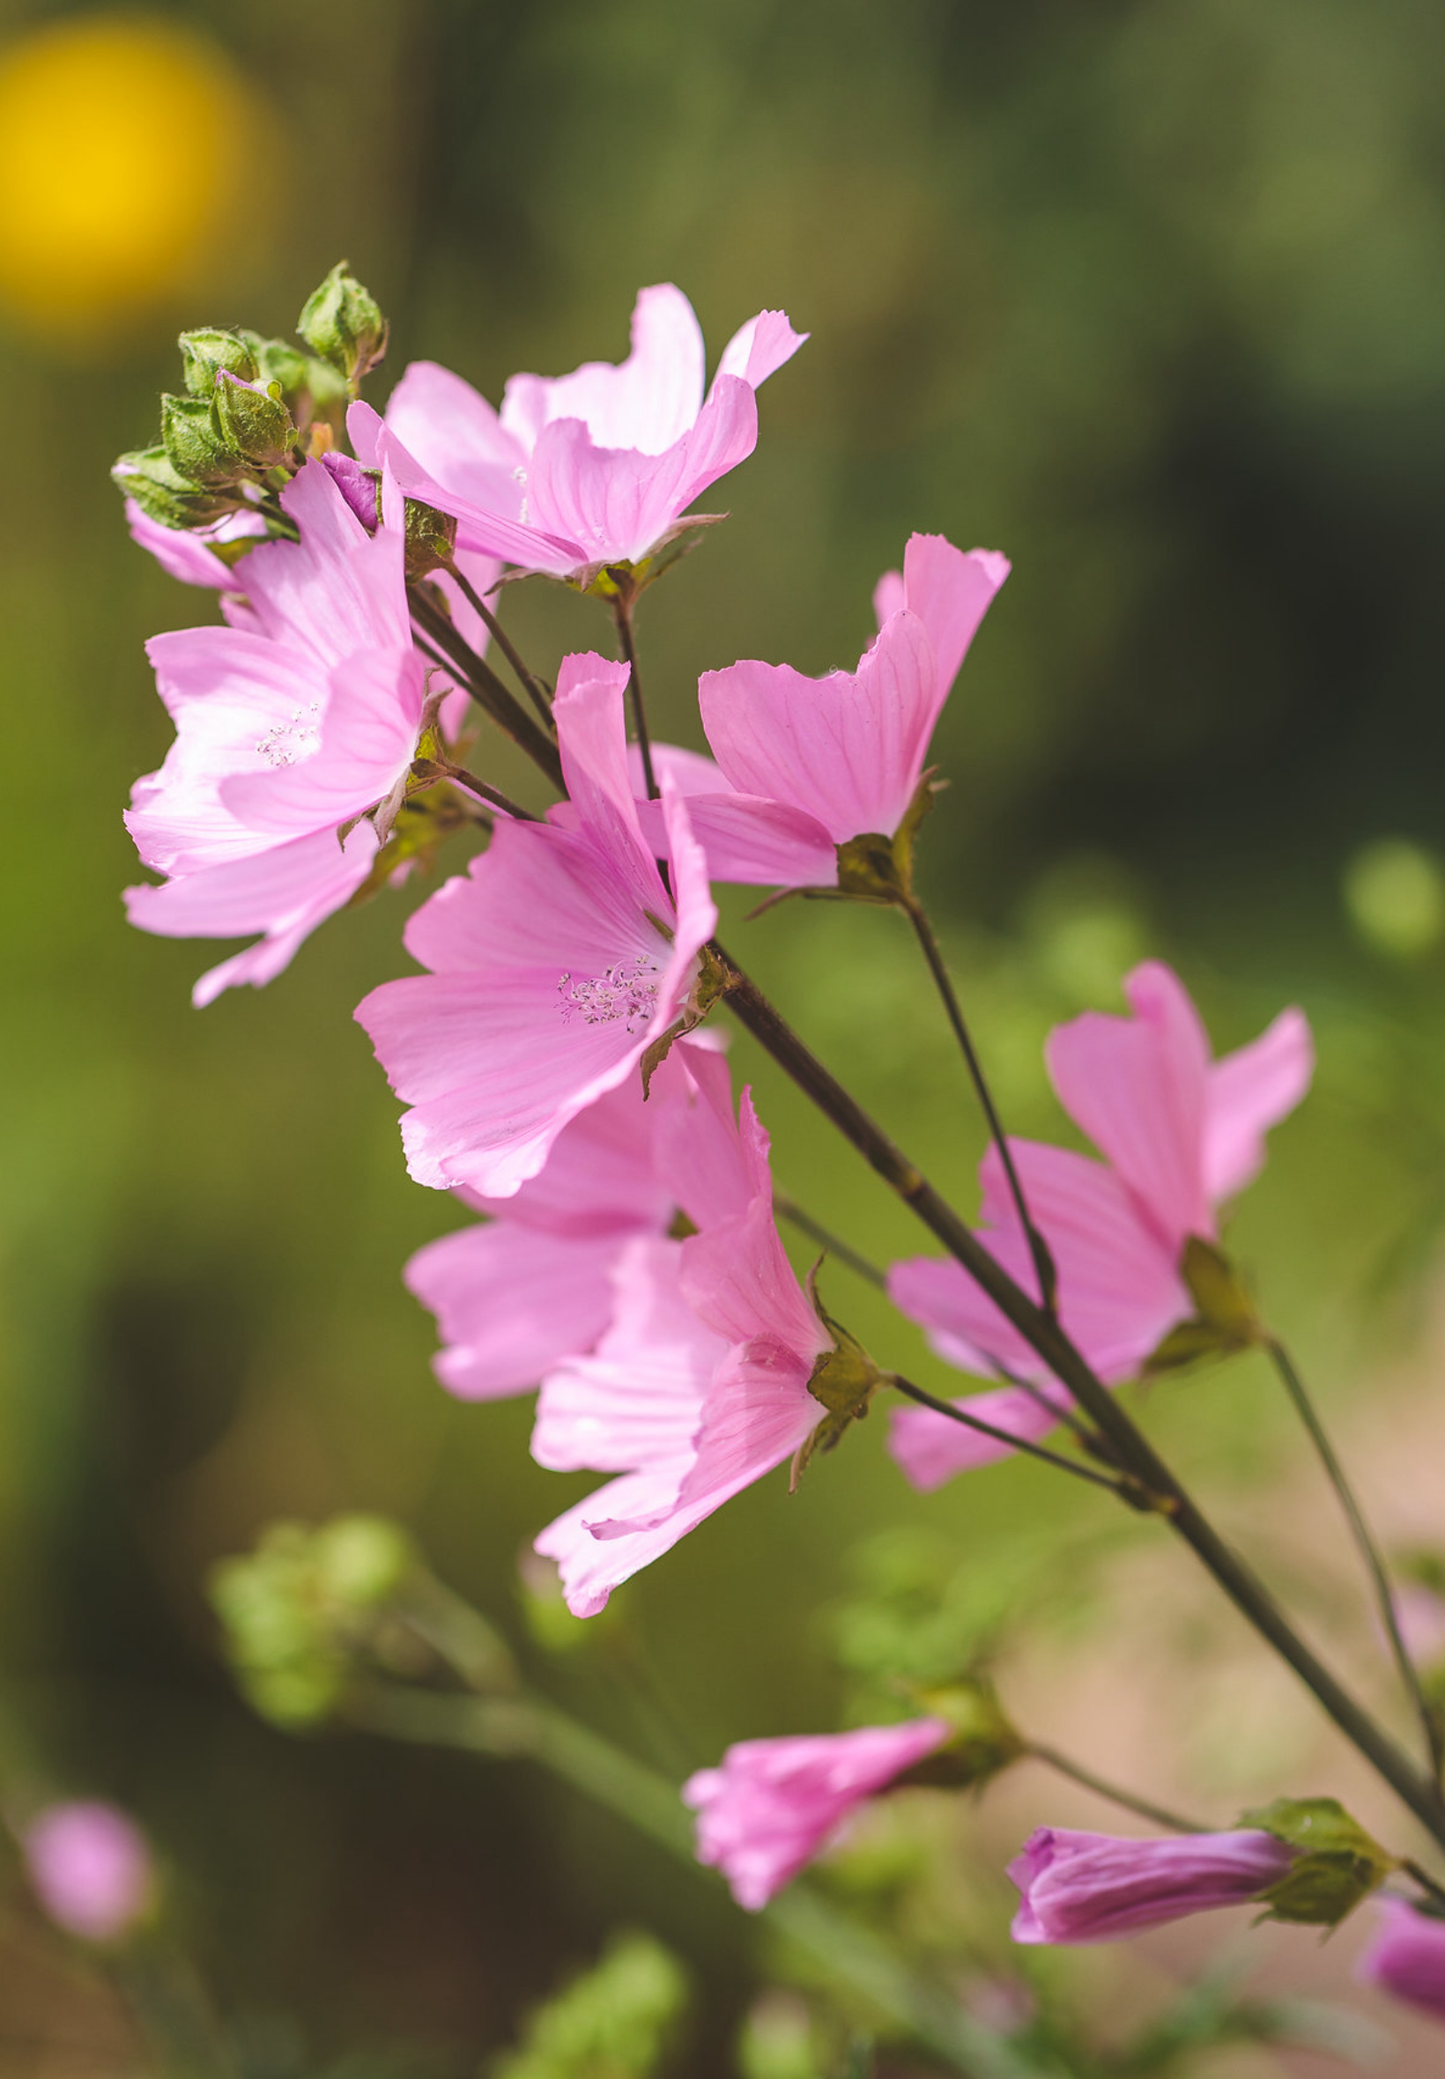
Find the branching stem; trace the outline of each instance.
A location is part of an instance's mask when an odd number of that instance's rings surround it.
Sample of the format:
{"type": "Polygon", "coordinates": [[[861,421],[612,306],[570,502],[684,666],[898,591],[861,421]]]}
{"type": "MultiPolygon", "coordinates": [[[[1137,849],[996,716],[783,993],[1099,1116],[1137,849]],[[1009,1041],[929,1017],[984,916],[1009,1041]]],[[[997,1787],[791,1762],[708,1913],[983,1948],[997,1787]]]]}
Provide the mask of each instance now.
{"type": "Polygon", "coordinates": [[[1015,1451],[1022,1453],[1126,1499],[1127,1492],[1120,1482],[1034,1442],[1017,1436],[929,1392],[896,1373],[884,1374],[885,1381],[916,1403],[1015,1451]]]}
{"type": "Polygon", "coordinates": [[[532,673],[508,637],[498,618],[456,564],[452,563],[445,567],[473,609],[483,621],[496,644],[506,658],[537,711],[544,728],[551,730],[553,723],[550,701],[545,684],[532,673]]]}
{"type": "Polygon", "coordinates": [[[629,668],[629,701],[644,774],[646,792],[649,799],[659,799],[660,791],[655,774],[644,700],[639,677],[633,621],[633,605],[631,597],[625,591],[619,591],[613,601],[613,611],[623,657],[629,668]]]}

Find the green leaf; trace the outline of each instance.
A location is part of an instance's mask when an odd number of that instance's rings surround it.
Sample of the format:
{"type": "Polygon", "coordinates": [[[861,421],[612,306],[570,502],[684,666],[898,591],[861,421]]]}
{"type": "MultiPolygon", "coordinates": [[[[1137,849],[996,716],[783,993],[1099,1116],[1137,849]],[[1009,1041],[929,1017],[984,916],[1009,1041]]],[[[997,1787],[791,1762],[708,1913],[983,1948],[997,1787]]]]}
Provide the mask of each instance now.
{"type": "Polygon", "coordinates": [[[632,1930],[616,1936],[597,1966],[576,1979],[530,2016],[520,2046],[490,2063],[488,2079],[654,2079],[677,2036],[688,2003],[688,1983],[677,1957],[647,1933],[632,1930]]]}

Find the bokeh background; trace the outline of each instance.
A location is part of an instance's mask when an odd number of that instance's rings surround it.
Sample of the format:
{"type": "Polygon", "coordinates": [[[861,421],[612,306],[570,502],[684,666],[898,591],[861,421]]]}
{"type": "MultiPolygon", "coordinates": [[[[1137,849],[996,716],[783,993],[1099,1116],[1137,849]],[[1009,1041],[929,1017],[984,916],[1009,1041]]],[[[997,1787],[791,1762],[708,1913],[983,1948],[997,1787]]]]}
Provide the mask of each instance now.
{"type": "MultiPolygon", "coordinates": [[[[364,1507],[397,1516],[579,1714],[670,1770],[709,1762],[730,1739],[844,1723],[877,1673],[877,1640],[982,1600],[1027,1621],[1002,1663],[1018,1708],[1088,1760],[1227,1820],[1259,1792],[1338,1790],[1400,1827],[1162,1538],[1018,1465],[915,1498],[869,1423],[790,1500],[781,1478],[740,1499],[622,1596],[615,1624],[549,1650],[518,1597],[518,1553],[577,1490],[527,1459],[528,1408],[454,1405],[429,1376],[432,1328],[399,1285],[403,1259],[457,1215],[404,1177],[390,1097],[350,1009],[403,963],[400,896],[334,920],[277,983],[193,1013],[187,993],[209,950],[127,931],[118,892],[136,874],[119,809],[169,738],[141,650],[145,636],[207,615],[126,539],[107,465],[150,438],[182,323],[288,330],[304,296],[343,253],[392,316],[393,360],[440,358],[495,397],[509,372],[621,355],[636,286],[672,278],[692,296],[714,349],[756,308],[783,305],[812,341],[763,393],[759,452],[725,488],[732,519],[645,601],[641,631],[656,729],[696,742],[695,673],[752,654],[818,671],[857,657],[874,581],[915,527],[1006,549],[1015,571],[976,644],[939,738],[951,789],[927,832],[923,872],[1011,1126],[1059,1136],[1038,1050],[1051,1021],[1117,999],[1119,975],[1147,951],[1176,961],[1224,1046],[1297,1000],[1320,1036],[1319,1083],[1233,1230],[1351,1450],[1388,1541],[1445,1545],[1439,1231],[1445,1212],[1445,699],[1445,16],[1416,0],[730,0],[257,0],[119,11],[10,4],[0,16],[0,682],[12,758],[4,812],[0,1366],[0,1804],[103,1793],[140,1815],[168,1866],[172,1917],[255,2079],[446,2079],[485,2070],[532,2006],[625,1926],[663,1936],[692,1977],[695,2020],[677,2072],[786,2079],[794,1969],[705,1881],[537,1774],[338,1733],[288,1739],[236,1699],[203,1594],[207,1569],[270,1521],[364,1507]]],[[[732,935],[818,1048],[969,1206],[981,1138],[915,958],[888,915],[793,904],[732,935]]],[[[1265,1374],[1248,1362],[1155,1391],[1145,1412],[1285,1590],[1394,1709],[1332,1519],[1265,1374]]],[[[885,1816],[830,1880],[881,1926],[910,1925],[958,1996],[1006,2020],[1020,1999],[1001,1862],[1044,1819],[1108,1826],[1105,1809],[1033,1773],[948,1824],[945,1865],[919,1875],[946,1822],[885,1816]]],[[[48,1946],[11,1880],[0,1908],[0,2073],[147,2071],[103,1973],[48,1946]]],[[[876,1257],[919,1242],[860,1166],[743,1045],[786,1187],[876,1257]]],[[[1225,1927],[1054,1962],[1045,1987],[1076,2019],[1078,2071],[1241,1931],[1225,1927]]],[[[1381,2034],[1382,2072],[1432,2071],[1445,2040],[1348,1987],[1354,1940],[1276,1933],[1248,1949],[1251,1986],[1338,1995],[1381,2034]]],[[[507,607],[540,668],[607,635],[598,608],[538,584],[507,607]]],[[[842,1270],[832,1302],[878,1350],[942,1390],[949,1375],[842,1270]]],[[[1323,2053],[1241,2049],[1180,2064],[1188,2072],[1324,2074],[1323,2053]]]]}

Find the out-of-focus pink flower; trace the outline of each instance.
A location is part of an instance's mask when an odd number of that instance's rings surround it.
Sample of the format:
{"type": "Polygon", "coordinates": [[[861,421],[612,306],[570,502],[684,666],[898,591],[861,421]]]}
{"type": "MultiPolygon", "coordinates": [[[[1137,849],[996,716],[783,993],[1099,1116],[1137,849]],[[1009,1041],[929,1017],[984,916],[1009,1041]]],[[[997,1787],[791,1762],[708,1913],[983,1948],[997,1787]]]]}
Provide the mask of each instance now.
{"type": "Polygon", "coordinates": [[[1420,1667],[1428,1670],[1445,1665],[1445,1597],[1423,1582],[1406,1580],[1393,1589],[1392,1598],[1397,1625],[1409,1656],[1420,1667]]]}
{"type": "Polygon", "coordinates": [[[657,1174],[654,1127],[672,1099],[685,1062],[704,1050],[705,1033],[678,1041],[669,1060],[658,1071],[646,1104],[637,1078],[609,1092],[570,1122],[557,1137],[544,1168],[509,1198],[490,1199],[463,1190],[458,1196],[492,1218],[441,1238],[417,1252],[406,1268],[407,1285],[436,1315],[445,1344],[434,1366],[443,1383],[462,1398],[488,1399],[528,1390],[565,1359],[590,1353],[613,1317],[613,1271],[631,1238],[665,1235],[677,1208],[657,1174]]]}
{"type": "Polygon", "coordinates": [[[554,708],[568,797],[542,823],[500,822],[487,852],[439,890],[411,919],[404,938],[410,953],[432,972],[382,985],[357,1011],[397,1092],[410,1106],[402,1130],[412,1176],[439,1189],[462,1185],[493,1197],[508,1197],[539,1171],[567,1122],[636,1072],[645,1051],[675,1022],[697,973],[697,955],[716,924],[701,853],[689,836],[682,800],[669,799],[675,901],[642,835],[628,778],[623,707],[626,667],[589,654],[564,659],[554,708]]]}
{"type": "Polygon", "coordinates": [[[212,544],[247,540],[266,535],[266,522],[260,514],[239,511],[208,527],[185,531],[172,529],[149,517],[134,499],[126,498],[124,508],[128,530],[137,544],[146,549],[169,575],[185,583],[220,590],[240,589],[233,567],[213,552],[212,544]]]}
{"type": "Polygon", "coordinates": [[[738,1904],[750,1912],[759,1910],[827,1846],[852,1810],[936,1749],[949,1737],[950,1727],[942,1719],[926,1718],[892,1726],[870,1727],[839,1734],[752,1740],[729,1747],[719,1768],[697,1771],[682,1788],[683,1800],[698,1813],[697,1854],[701,1863],[721,1869],[738,1904]]]}
{"type": "Polygon", "coordinates": [[[423,663],[411,644],[400,531],[368,535],[327,470],[309,462],[281,497],[302,538],[269,543],[250,552],[230,575],[247,603],[237,625],[164,634],[148,645],[161,693],[178,730],[162,770],[137,782],[126,821],[145,865],[167,876],[165,884],[127,890],[130,920],[148,931],[174,936],[234,936],[261,931],[263,939],[201,978],[194,999],[206,1003],[228,985],[270,981],[320,921],[345,903],[370,871],[381,839],[366,813],[399,800],[424,714],[423,663]]]}
{"type": "Polygon", "coordinates": [[[154,1896],[154,1871],[148,1846],[138,1827],[118,1808],[100,1801],[75,1801],[45,1807],[24,1830],[22,1843],[30,1879],[42,1907],[53,1922],[88,1941],[107,1942],[118,1939],[146,1915],[154,1896]]]}
{"type": "Polygon", "coordinates": [[[773,1221],[767,1140],[745,1090],[737,1123],[732,1118],[724,1062],[703,1055],[678,1065],[690,1083],[689,1102],[659,1120],[659,1173],[697,1233],[682,1241],[634,1240],[618,1259],[614,1320],[592,1356],[565,1363],[543,1382],[532,1452],[540,1463],[556,1469],[593,1468],[621,1475],[550,1525],[536,1540],[536,1551],[559,1562],[567,1605],[580,1617],[600,1611],[614,1588],[665,1552],[731,1497],[794,1455],[823,1417],[808,1383],[830,1340],[799,1287],[773,1221]]]}
{"type": "Polygon", "coordinates": [[[790,668],[749,661],[703,675],[698,689],[704,729],[727,788],[691,802],[694,825],[715,877],[763,885],[836,885],[836,846],[862,834],[895,834],[919,786],[933,730],[976,628],[1010,568],[1006,558],[989,550],[960,551],[940,536],[914,535],[907,545],[903,574],[891,573],[876,589],[881,632],[853,671],[812,679],[790,668]],[[782,837],[792,849],[779,856],[782,837]]]}
{"type": "Polygon", "coordinates": [[[1081,1945],[1118,1939],[1183,1917],[1256,1899],[1287,1874],[1295,1852],[1265,1831],[1248,1830],[1144,1840],[1126,1839],[1045,1827],[1034,1833],[1008,1871],[1022,1898],[1011,1930],[1015,1941],[1028,1944],[1081,1945]]]}
{"type": "Polygon", "coordinates": [[[459,544],[526,570],[568,577],[608,563],[639,562],[668,537],[702,491],[749,456],[757,441],[756,388],[803,344],[782,313],[764,311],[747,323],[728,344],[705,400],[705,345],[691,305],[675,286],[661,285],[640,291],[633,314],[630,355],[622,365],[590,363],[559,379],[517,374],[507,384],[500,414],[463,380],[431,362],[411,364],[389,401],[384,421],[365,404],[352,405],[347,426],[358,455],[366,465],[389,467],[407,494],[457,518],[459,544]]]}
{"type": "MultiPolygon", "coordinates": [[[[1189,1236],[1215,1239],[1218,1204],[1251,1181],[1264,1160],[1264,1132],[1290,1111],[1307,1090],[1313,1063],[1309,1026],[1299,1010],[1287,1010],[1252,1044],[1215,1062],[1196,1010],[1178,978],[1161,963],[1145,963],[1125,981],[1132,1019],[1089,1013],[1055,1030],[1046,1049],[1051,1077],[1063,1106],[1109,1157],[1108,1164],[1028,1141],[1010,1143],[1030,1214],[1055,1258],[1061,1324],[1100,1377],[1110,1384],[1131,1377],[1168,1330],[1192,1310],[1179,1265],[1189,1236]]],[[[888,1289],[897,1306],[928,1329],[933,1347],[948,1361],[975,1372],[1004,1371],[1026,1379],[1057,1406],[1063,1395],[1046,1367],[959,1264],[921,1257],[892,1266],[888,1289]]],[[[926,1409],[908,1407],[893,1413],[889,1447],[911,1481],[925,1489],[1005,1454],[1005,1448],[926,1409]]],[[[978,1237],[1024,1290],[1040,1297],[1030,1251],[995,1149],[982,1165],[984,1227],[978,1237]]],[[[1026,1391],[1009,1388],[956,1403],[1026,1441],[1036,1441],[1054,1425],[1049,1409],[1026,1391]]]]}
{"type": "Polygon", "coordinates": [[[1398,1999],[1445,2022],[1445,1920],[1423,1914],[1403,1900],[1387,1899],[1378,1902],[1377,1934],[1360,1960],[1357,1973],[1363,1981],[1376,1986],[1398,1999]]]}

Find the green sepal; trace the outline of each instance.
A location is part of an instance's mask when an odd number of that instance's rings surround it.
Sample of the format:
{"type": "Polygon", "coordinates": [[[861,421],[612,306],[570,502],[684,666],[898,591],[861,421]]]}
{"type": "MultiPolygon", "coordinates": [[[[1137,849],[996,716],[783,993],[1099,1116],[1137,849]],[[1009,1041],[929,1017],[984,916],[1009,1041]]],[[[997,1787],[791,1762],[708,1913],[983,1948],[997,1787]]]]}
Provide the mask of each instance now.
{"type": "Polygon", "coordinates": [[[1177,1369],[1206,1358],[1238,1353],[1262,1341],[1263,1331],[1250,1294],[1234,1265],[1216,1245],[1192,1235],[1185,1245],[1179,1268],[1195,1305],[1195,1315],[1169,1332],[1146,1360],[1143,1369],[1146,1376],[1177,1369]]]}
{"type": "Polygon", "coordinates": [[[946,1684],[913,1690],[912,1698],[921,1714],[945,1720],[953,1730],[944,1745],[896,1779],[893,1787],[932,1787],[960,1789],[979,1788],[1027,1753],[1027,1745],[1002,1708],[990,1678],[975,1673],[946,1684]]]}
{"type": "Polygon", "coordinates": [[[890,837],[880,833],[863,833],[837,846],[837,893],[852,900],[905,905],[912,900],[914,851],[919,828],[933,805],[935,790],[931,772],[924,775],[896,832],[890,837]]]}
{"type": "Polygon", "coordinates": [[[354,395],[365,375],[380,362],[385,353],[389,326],[375,299],[351,274],[347,261],[339,262],[305,303],[295,329],[319,358],[338,370],[354,395]]]}
{"type": "Polygon", "coordinates": [[[730,516],[726,514],[691,514],[672,524],[647,555],[635,562],[621,561],[588,565],[558,581],[584,595],[610,602],[621,600],[629,605],[702,542],[707,530],[730,516]]]}
{"type": "Polygon", "coordinates": [[[299,432],[283,398],[281,381],[273,379],[269,388],[253,389],[224,374],[217,380],[213,408],[218,435],[248,462],[263,470],[290,464],[299,432]]]}
{"type": "Polygon", "coordinates": [[[414,581],[424,578],[434,571],[452,567],[458,521],[452,516],[441,513],[421,502],[407,498],[404,505],[405,547],[405,565],[407,578],[414,581]]]}
{"type": "Polygon", "coordinates": [[[399,808],[388,840],[378,851],[367,876],[351,896],[347,906],[360,906],[373,898],[390,880],[398,868],[412,862],[425,872],[431,871],[438,849],[449,836],[462,829],[476,831],[476,820],[452,787],[429,783],[423,791],[408,795],[399,808]]]}
{"type": "Polygon", "coordinates": [[[832,1347],[817,1358],[808,1381],[808,1391],[827,1411],[795,1455],[791,1482],[794,1488],[814,1456],[833,1450],[852,1423],[866,1418],[875,1392],[883,1382],[883,1375],[858,1340],[828,1314],[817,1291],[818,1263],[811,1268],[806,1283],[807,1296],[820,1323],[832,1339],[832,1347]]]}
{"type": "Polygon", "coordinates": [[[205,487],[221,487],[235,484],[248,470],[245,461],[218,432],[212,404],[198,398],[162,394],[162,439],[168,458],[180,476],[205,487]]]}
{"type": "Polygon", "coordinates": [[[1332,1797],[1300,1800],[1280,1799],[1266,1807],[1241,1814],[1239,1825],[1264,1831],[1296,1851],[1296,1861],[1278,1882],[1260,1895],[1264,1919],[1332,1928],[1338,1925],[1399,1866],[1396,1859],[1380,1846],[1332,1797]]]}
{"type": "MultiPolygon", "coordinates": [[[[640,1063],[644,1097],[649,1093],[652,1075],[666,1058],[676,1040],[697,1028],[733,985],[731,972],[717,957],[706,943],[700,950],[698,972],[680,1016],[644,1052],[640,1063]]],[[[649,914],[649,921],[670,937],[671,933],[663,923],[649,914]]]]}
{"type": "Polygon", "coordinates": [[[246,381],[256,381],[259,371],[256,355],[249,340],[242,332],[208,326],[179,334],[178,343],[182,357],[185,386],[192,397],[210,404],[218,374],[224,369],[246,381]]]}

